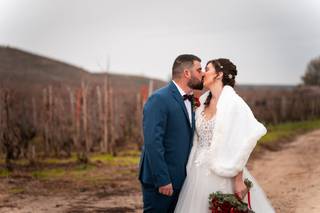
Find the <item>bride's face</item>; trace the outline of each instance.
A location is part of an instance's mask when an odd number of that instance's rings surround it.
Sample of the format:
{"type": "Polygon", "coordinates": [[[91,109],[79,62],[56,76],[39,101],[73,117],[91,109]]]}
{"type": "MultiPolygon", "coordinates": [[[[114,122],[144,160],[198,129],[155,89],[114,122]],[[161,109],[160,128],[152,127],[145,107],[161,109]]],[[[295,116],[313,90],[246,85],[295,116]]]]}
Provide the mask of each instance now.
{"type": "Polygon", "coordinates": [[[205,70],[204,79],[204,86],[206,89],[210,89],[217,81],[222,81],[223,72],[217,72],[211,62],[206,66],[205,70]]]}

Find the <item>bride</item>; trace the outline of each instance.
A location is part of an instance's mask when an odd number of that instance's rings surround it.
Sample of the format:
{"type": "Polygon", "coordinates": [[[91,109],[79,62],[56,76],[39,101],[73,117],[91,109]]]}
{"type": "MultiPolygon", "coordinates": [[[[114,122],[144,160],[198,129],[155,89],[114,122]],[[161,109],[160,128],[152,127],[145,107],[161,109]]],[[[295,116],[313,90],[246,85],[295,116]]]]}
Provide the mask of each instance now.
{"type": "Polygon", "coordinates": [[[233,88],[235,84],[235,77],[237,74],[236,66],[228,59],[219,59],[209,61],[206,66],[206,72],[204,78],[204,85],[209,91],[200,97],[201,106],[196,110],[196,131],[194,135],[193,147],[190,154],[187,166],[187,176],[183,185],[175,211],[175,213],[205,213],[210,212],[208,199],[210,194],[217,191],[224,193],[233,193],[246,201],[248,200],[247,189],[243,181],[246,177],[253,183],[253,187],[250,189],[252,210],[258,213],[271,213],[275,212],[261,188],[245,167],[248,159],[257,142],[262,136],[266,134],[266,128],[256,120],[250,109],[241,97],[237,95],[233,88]]]}

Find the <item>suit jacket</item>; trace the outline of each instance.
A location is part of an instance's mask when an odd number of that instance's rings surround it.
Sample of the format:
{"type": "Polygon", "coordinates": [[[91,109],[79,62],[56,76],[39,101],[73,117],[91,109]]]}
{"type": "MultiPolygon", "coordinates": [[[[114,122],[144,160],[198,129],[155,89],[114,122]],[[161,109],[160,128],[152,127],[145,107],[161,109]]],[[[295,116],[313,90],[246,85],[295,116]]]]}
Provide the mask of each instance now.
{"type": "Polygon", "coordinates": [[[187,110],[185,106],[183,98],[174,83],[170,82],[167,86],[155,91],[149,98],[144,106],[143,115],[143,128],[144,144],[141,155],[140,164],[139,178],[142,183],[151,184],[157,187],[166,185],[172,183],[174,189],[181,189],[186,176],[186,166],[192,145],[193,136],[195,125],[194,112],[192,112],[192,124],[190,124],[187,110]]]}

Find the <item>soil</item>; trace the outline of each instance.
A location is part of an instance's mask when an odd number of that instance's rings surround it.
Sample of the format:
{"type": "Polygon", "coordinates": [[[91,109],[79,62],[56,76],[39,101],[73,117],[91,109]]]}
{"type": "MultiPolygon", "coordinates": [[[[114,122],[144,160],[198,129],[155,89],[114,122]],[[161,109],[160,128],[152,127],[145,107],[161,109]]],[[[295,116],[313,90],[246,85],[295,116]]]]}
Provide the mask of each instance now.
{"type": "MultiPolygon", "coordinates": [[[[142,212],[142,200],[140,190],[140,185],[137,179],[137,166],[112,166],[100,165],[98,171],[104,178],[93,184],[87,182],[74,180],[67,177],[57,180],[44,180],[33,178],[23,173],[7,177],[0,178],[0,212],[21,213],[53,212],[73,213],[96,212],[116,213],[133,212],[142,212]]],[[[284,213],[304,212],[313,213],[320,212],[320,190],[320,160],[319,156],[320,146],[320,130],[316,130],[297,137],[289,143],[285,143],[276,151],[265,150],[248,163],[248,167],[252,174],[257,180],[266,193],[277,212],[284,213]]]]}

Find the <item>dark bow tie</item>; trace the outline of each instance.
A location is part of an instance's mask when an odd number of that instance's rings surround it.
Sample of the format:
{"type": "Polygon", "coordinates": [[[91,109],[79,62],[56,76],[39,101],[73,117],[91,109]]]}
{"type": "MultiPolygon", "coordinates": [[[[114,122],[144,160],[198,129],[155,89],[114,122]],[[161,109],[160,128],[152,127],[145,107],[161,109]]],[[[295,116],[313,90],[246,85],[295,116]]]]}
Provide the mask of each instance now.
{"type": "Polygon", "coordinates": [[[186,94],[184,96],[183,94],[183,99],[184,101],[188,99],[191,103],[193,101],[193,97],[195,96],[186,94]]]}

